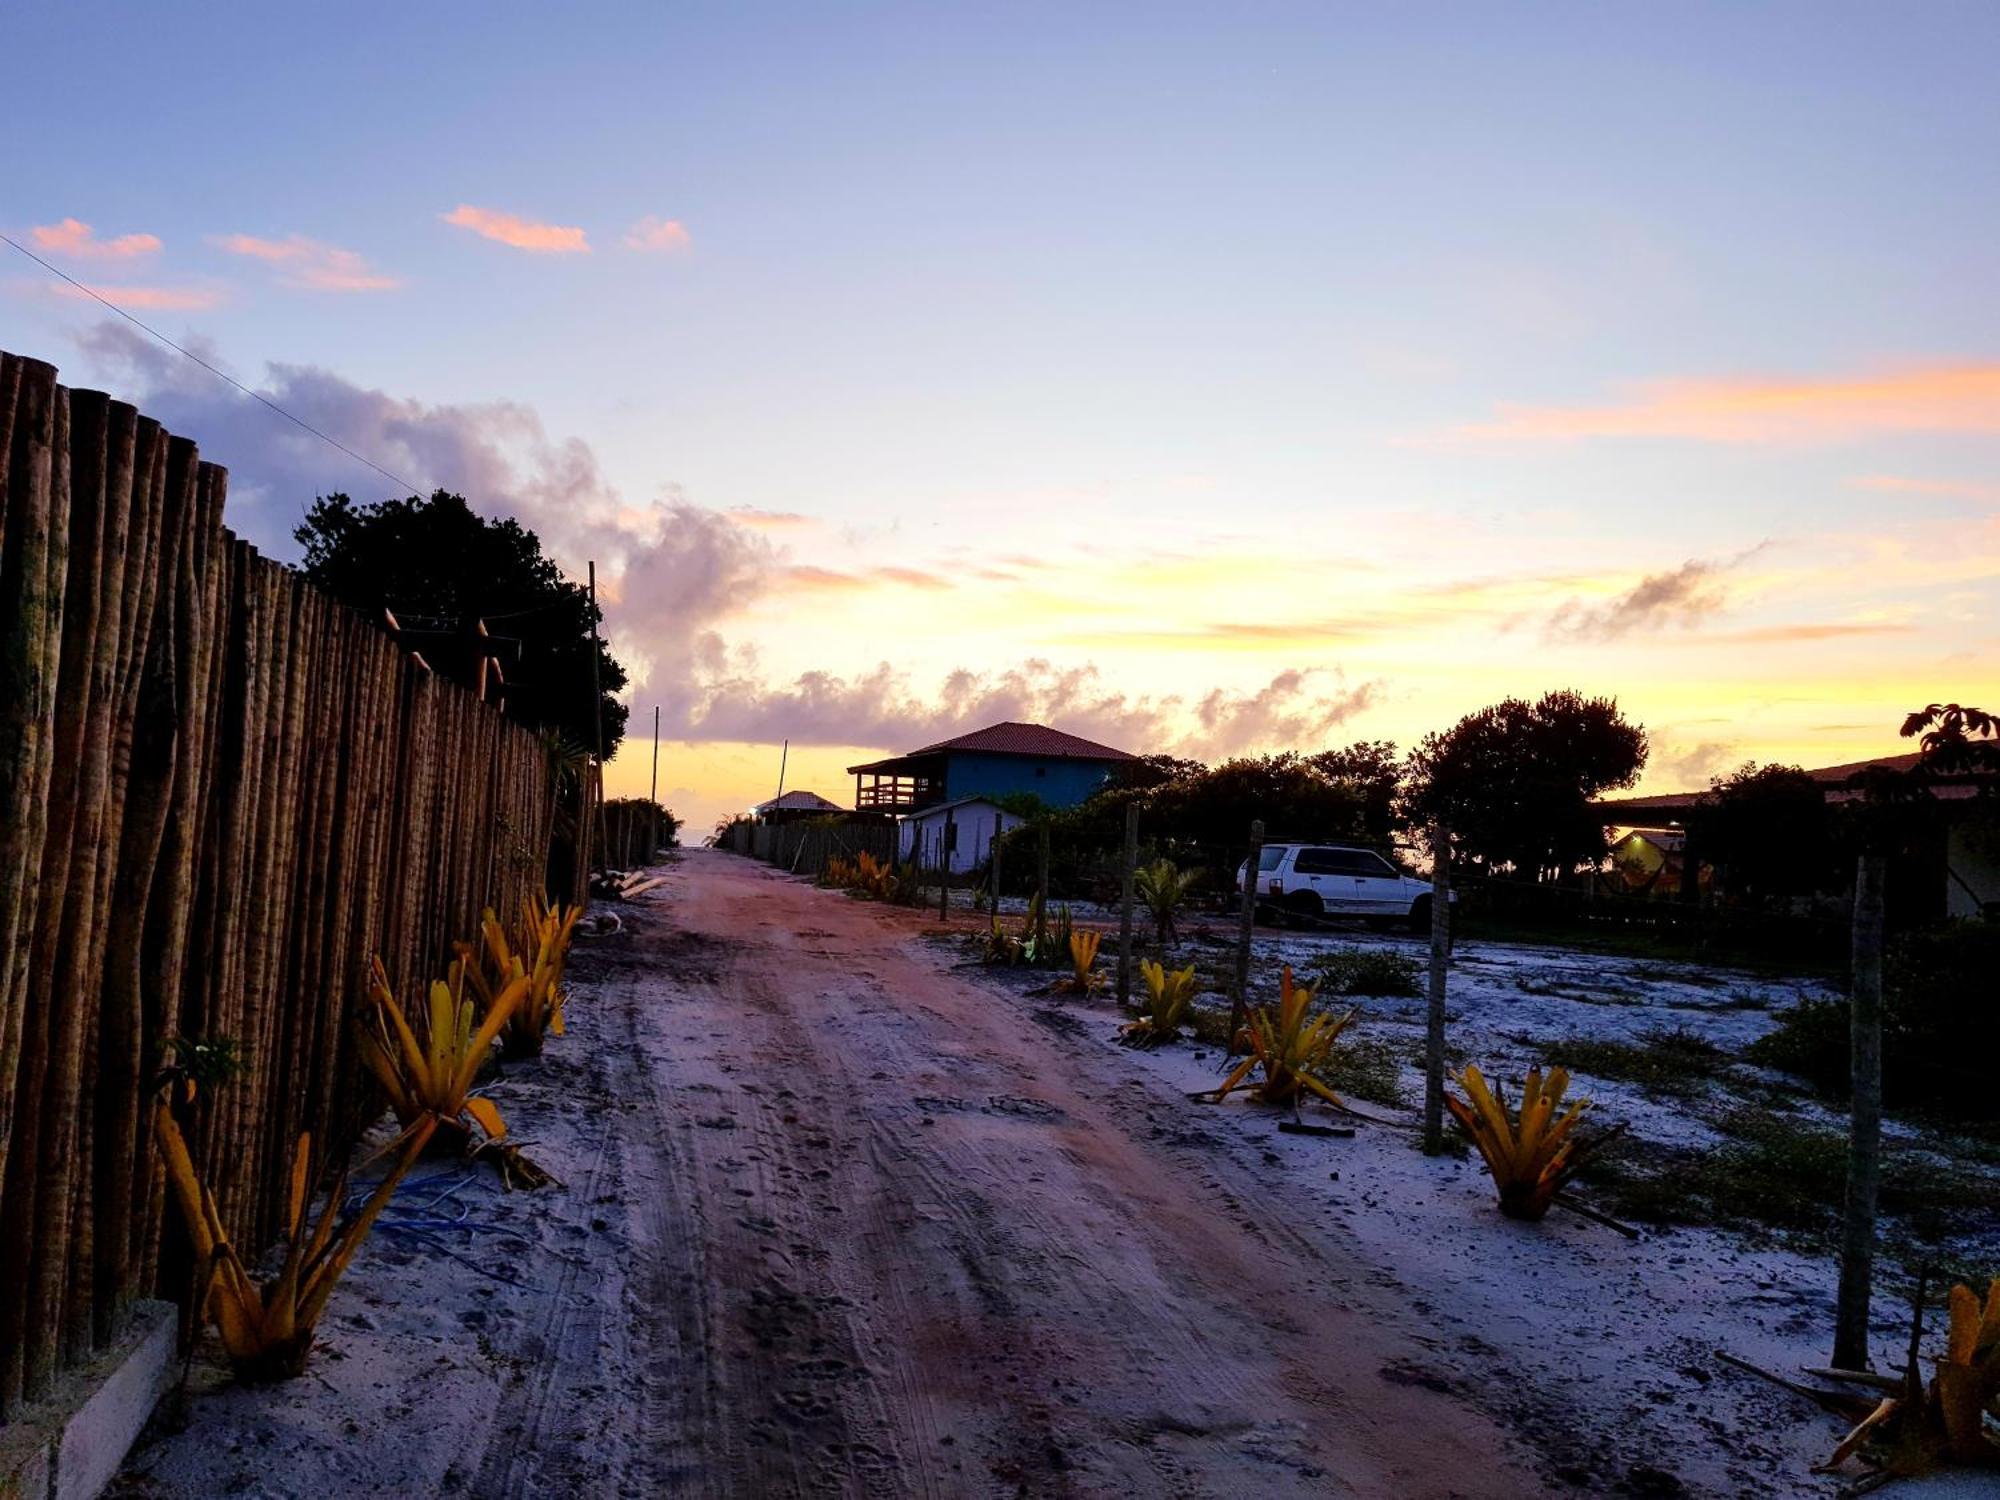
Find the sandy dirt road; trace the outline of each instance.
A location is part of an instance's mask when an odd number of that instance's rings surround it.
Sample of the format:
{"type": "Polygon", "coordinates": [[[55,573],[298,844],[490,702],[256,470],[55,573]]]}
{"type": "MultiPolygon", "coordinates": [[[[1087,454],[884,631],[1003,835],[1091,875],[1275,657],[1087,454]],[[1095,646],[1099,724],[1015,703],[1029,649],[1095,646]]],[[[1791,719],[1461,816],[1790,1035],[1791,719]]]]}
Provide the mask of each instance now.
{"type": "Polygon", "coordinates": [[[621,1309],[570,1284],[524,1349],[535,1365],[500,1401],[471,1493],[556,1493],[593,1474],[625,1493],[729,1495],[1205,1495],[1526,1496],[1545,1491],[1518,1447],[1480,1412],[1408,1372],[1423,1321],[1378,1277],[1286,1227],[1287,1213],[1203,1136],[1199,1109],[1068,1045],[1062,1004],[1006,1004],[920,939],[920,916],[846,901],[725,853],[693,852],[618,944],[578,960],[596,1014],[589,1077],[572,1080],[572,1098],[599,1101],[611,1119],[573,1191],[634,1217],[619,1264],[573,1261],[570,1280],[622,1279],[621,1309]]]}

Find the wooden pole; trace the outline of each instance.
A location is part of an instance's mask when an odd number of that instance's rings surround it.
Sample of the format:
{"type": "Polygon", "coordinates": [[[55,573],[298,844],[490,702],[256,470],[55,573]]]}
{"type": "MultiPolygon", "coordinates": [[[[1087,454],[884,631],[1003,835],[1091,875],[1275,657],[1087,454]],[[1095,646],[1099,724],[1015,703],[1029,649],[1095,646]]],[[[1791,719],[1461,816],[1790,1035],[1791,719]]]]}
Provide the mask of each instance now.
{"type": "Polygon", "coordinates": [[[994,816],[992,840],[990,846],[991,870],[991,915],[998,917],[1002,891],[1002,851],[1001,844],[1004,815],[996,811],[994,816]]]}
{"type": "Polygon", "coordinates": [[[781,750],[781,767],[774,799],[783,795],[788,759],[789,742],[787,737],[783,743],[781,750]]]}
{"type": "Polygon", "coordinates": [[[1037,882],[1040,899],[1037,905],[1037,918],[1035,941],[1037,955],[1042,953],[1046,944],[1049,892],[1050,836],[1048,824],[1044,820],[1039,829],[1037,882]]]}
{"type": "Polygon", "coordinates": [[[1259,819],[1250,824],[1248,853],[1244,873],[1229,1038],[1224,1048],[1224,1058],[1234,1055],[1237,1040],[1247,1020],[1247,1001],[1253,930],[1264,832],[1264,823],[1259,819]]]}
{"type": "MultiPolygon", "coordinates": [[[[591,668],[593,752],[600,776],[603,758],[602,700],[600,678],[598,621],[599,615],[595,577],[594,559],[588,562],[588,577],[591,631],[591,668]]],[[[600,788],[597,809],[598,818],[602,818],[602,797],[600,788]]],[[[602,846],[605,841],[601,838],[594,841],[602,846]]]]}
{"type": "Polygon", "coordinates": [[[1423,1148],[1427,1154],[1439,1154],[1444,1148],[1444,1087],[1447,978],[1450,959],[1450,840],[1443,827],[1434,830],[1432,840],[1433,868],[1431,902],[1431,947],[1429,965],[1426,1028],[1426,1073],[1423,1148]]]}
{"type": "Polygon", "coordinates": [[[1122,1007],[1129,1005],[1131,997],[1135,870],[1137,857],[1139,810],[1136,801],[1128,801],[1125,811],[1123,855],[1121,865],[1120,949],[1117,976],[1117,1002],[1122,1007]]]}
{"type": "Polygon", "coordinates": [[[939,913],[941,920],[948,919],[949,881],[955,841],[955,813],[948,808],[940,835],[939,846],[939,913]]]}
{"type": "Polygon", "coordinates": [[[1850,1036],[1851,1058],[1851,1121],[1833,1359],[1835,1367],[1857,1370],[1869,1369],[1868,1328],[1880,1169],[1882,1005],[1886,859],[1871,851],[1857,860],[1853,918],[1850,1036]]]}

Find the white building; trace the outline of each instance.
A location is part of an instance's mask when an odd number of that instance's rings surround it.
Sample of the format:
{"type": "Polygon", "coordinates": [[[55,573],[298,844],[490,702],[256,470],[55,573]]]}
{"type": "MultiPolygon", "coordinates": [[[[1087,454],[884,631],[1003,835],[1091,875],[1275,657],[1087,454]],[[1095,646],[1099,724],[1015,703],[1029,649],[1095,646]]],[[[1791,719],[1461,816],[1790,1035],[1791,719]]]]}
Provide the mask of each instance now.
{"type": "Polygon", "coordinates": [[[1023,820],[984,797],[967,797],[930,806],[899,818],[899,858],[917,858],[927,870],[938,867],[940,840],[947,849],[951,874],[966,875],[987,863],[996,833],[1018,827],[1023,820]]]}

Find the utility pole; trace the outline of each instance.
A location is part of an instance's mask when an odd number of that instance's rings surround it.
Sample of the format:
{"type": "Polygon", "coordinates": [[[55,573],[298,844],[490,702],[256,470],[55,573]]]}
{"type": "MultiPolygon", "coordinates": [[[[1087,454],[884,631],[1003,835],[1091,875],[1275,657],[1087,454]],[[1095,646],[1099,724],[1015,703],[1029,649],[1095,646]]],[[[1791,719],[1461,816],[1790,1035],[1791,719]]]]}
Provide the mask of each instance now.
{"type": "Polygon", "coordinates": [[[657,806],[657,788],[661,708],[656,704],[654,718],[652,765],[649,799],[657,806]]]}
{"type": "Polygon", "coordinates": [[[781,765],[777,788],[776,797],[781,797],[783,793],[788,757],[789,742],[787,737],[783,743],[781,751],[781,765]]]}

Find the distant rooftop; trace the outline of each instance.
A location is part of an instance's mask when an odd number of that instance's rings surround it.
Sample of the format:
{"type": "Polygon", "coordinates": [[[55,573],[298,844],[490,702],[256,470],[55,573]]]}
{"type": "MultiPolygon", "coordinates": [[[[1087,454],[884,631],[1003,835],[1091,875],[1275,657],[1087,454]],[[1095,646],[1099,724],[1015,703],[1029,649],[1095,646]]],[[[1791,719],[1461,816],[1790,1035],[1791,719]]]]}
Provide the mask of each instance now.
{"type": "Polygon", "coordinates": [[[1006,721],[928,745],[888,761],[848,768],[850,774],[864,772],[916,757],[955,752],[1013,755],[1043,759],[1068,759],[1119,762],[1137,759],[1133,754],[1039,724],[1006,721]]]}
{"type": "Polygon", "coordinates": [[[776,811],[795,811],[840,813],[846,811],[841,806],[809,790],[794,790],[755,805],[752,809],[753,813],[766,814],[776,811]]]}
{"type": "MultiPolygon", "coordinates": [[[[1628,827],[1645,816],[1656,816],[1695,807],[1713,795],[1709,789],[1700,790],[1599,800],[1591,805],[1605,815],[1628,814],[1626,818],[1611,816],[1608,821],[1628,827]]],[[[1873,768],[1902,772],[1913,768],[1921,758],[1919,753],[1913,752],[1807,770],[1805,774],[1829,787],[1830,795],[1858,772],[1873,768]]],[[[1949,797],[1959,792],[1953,788],[1936,788],[1933,794],[1949,797]]]]}

